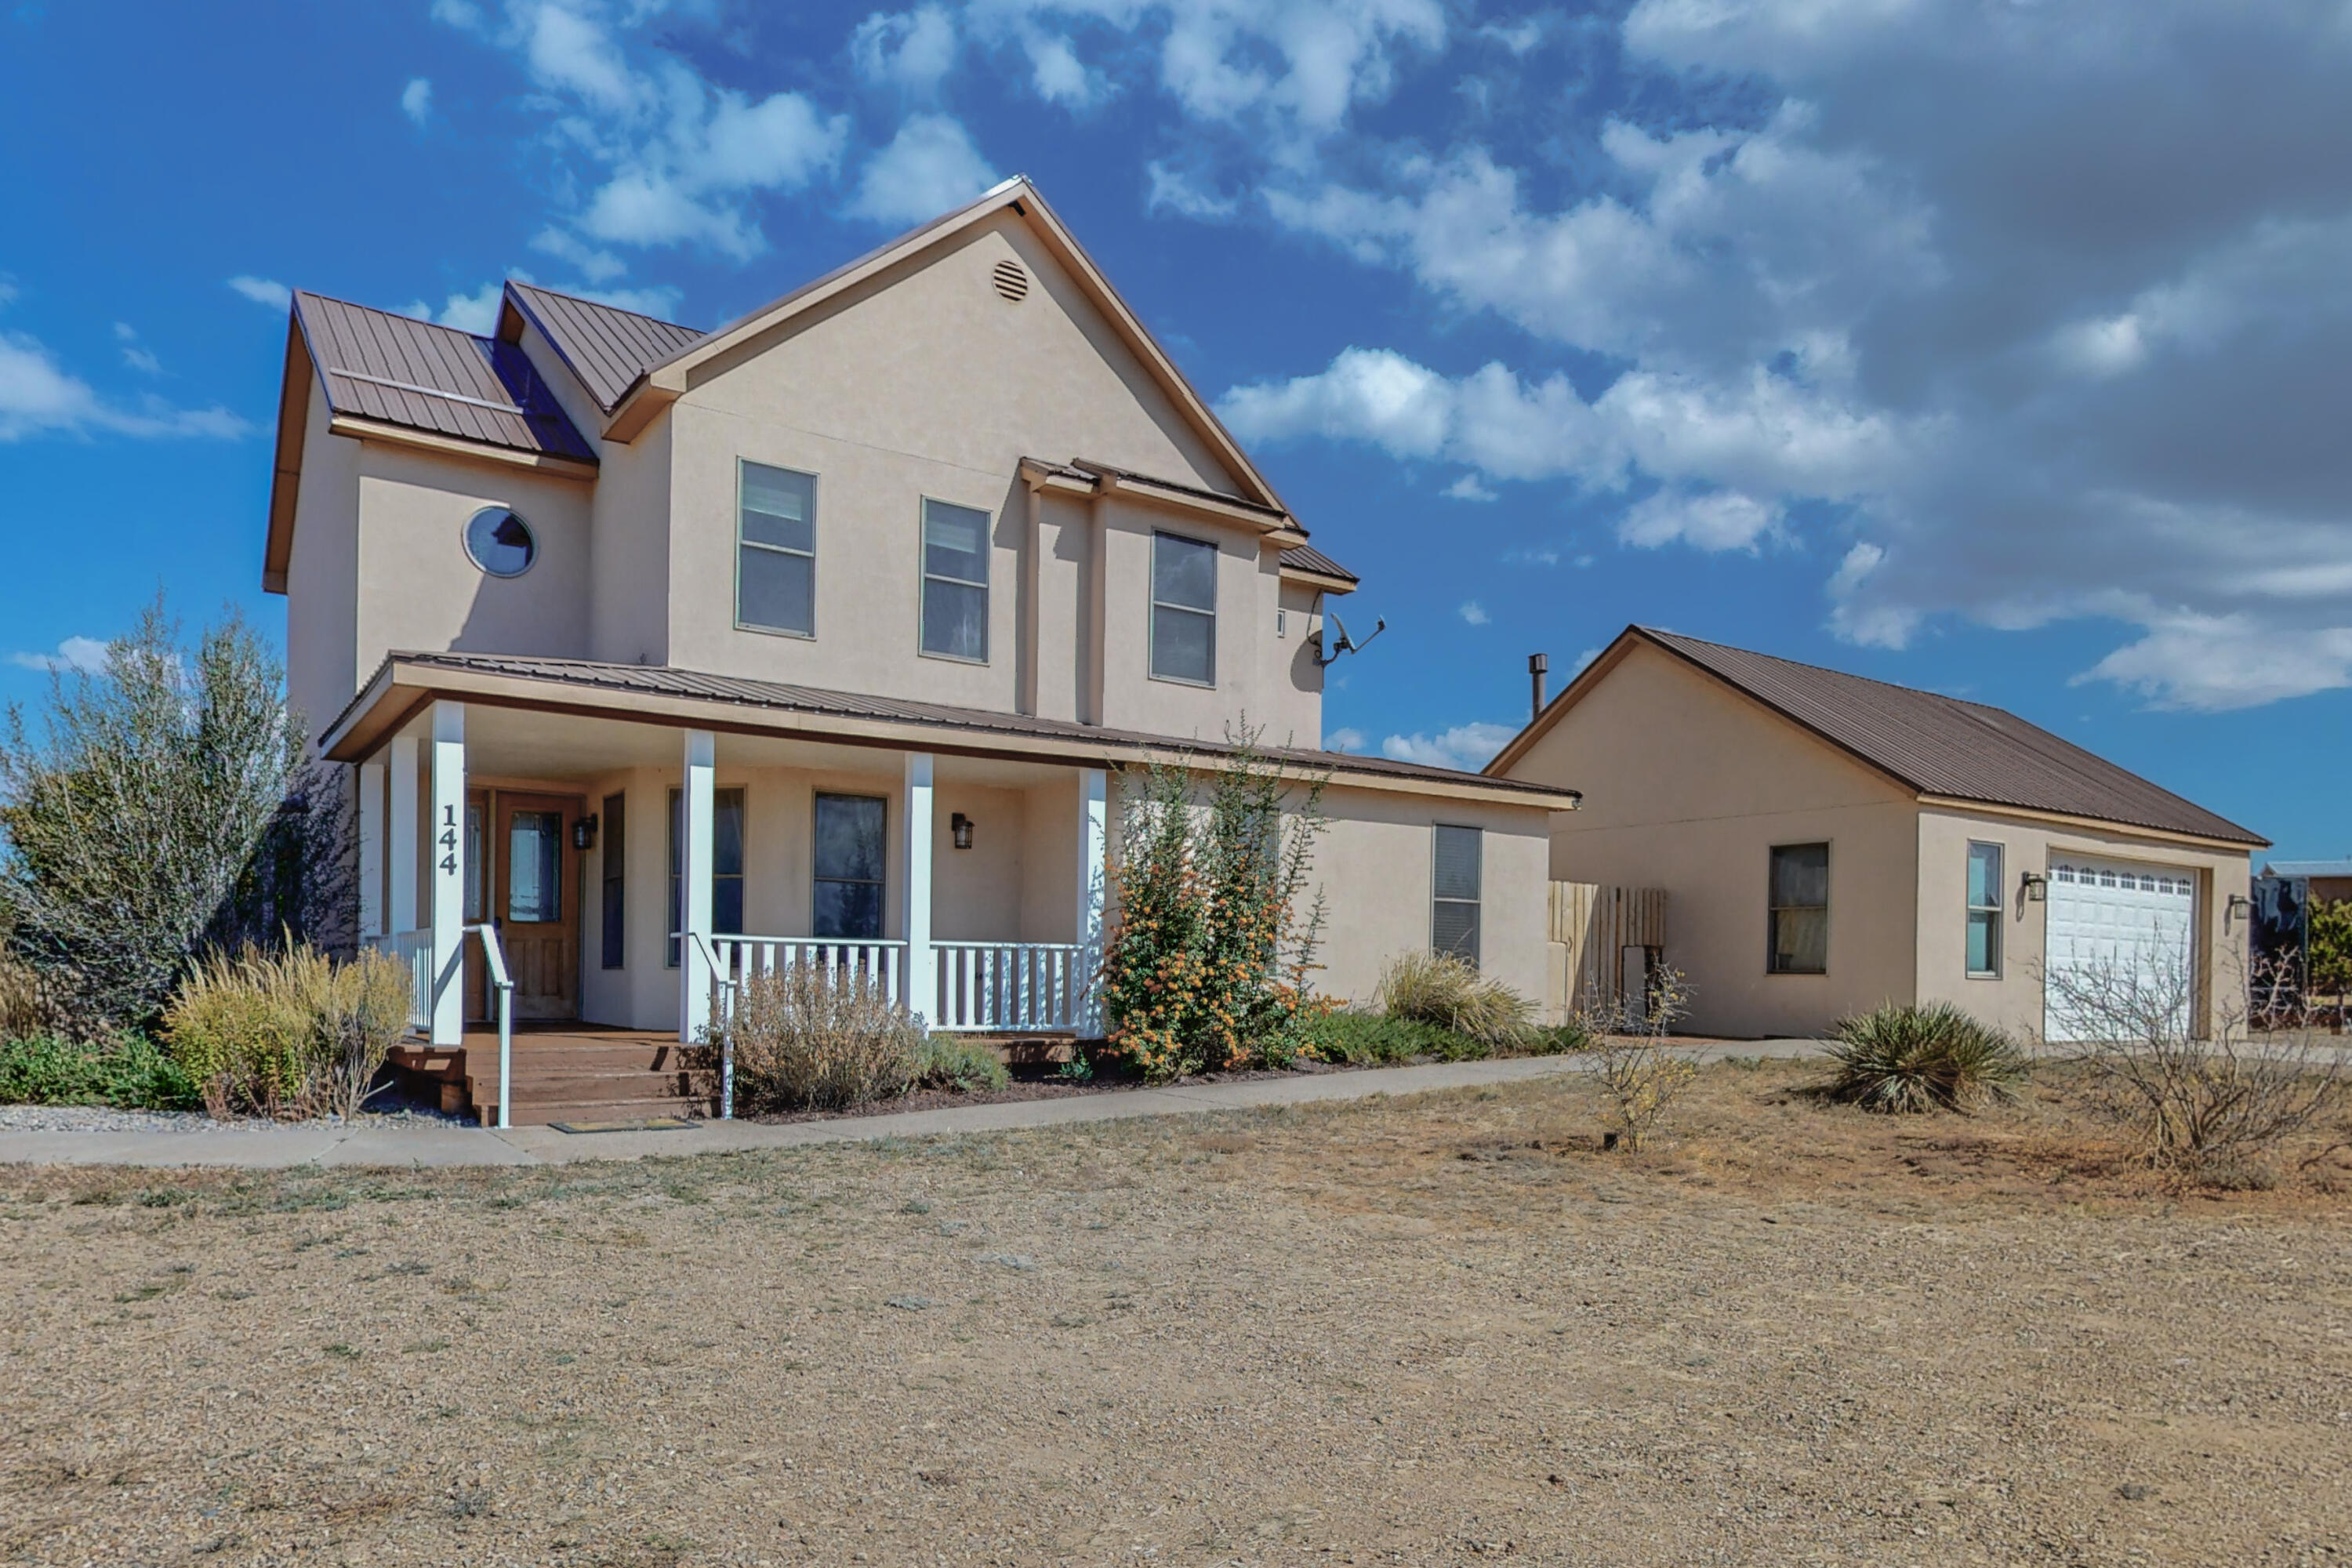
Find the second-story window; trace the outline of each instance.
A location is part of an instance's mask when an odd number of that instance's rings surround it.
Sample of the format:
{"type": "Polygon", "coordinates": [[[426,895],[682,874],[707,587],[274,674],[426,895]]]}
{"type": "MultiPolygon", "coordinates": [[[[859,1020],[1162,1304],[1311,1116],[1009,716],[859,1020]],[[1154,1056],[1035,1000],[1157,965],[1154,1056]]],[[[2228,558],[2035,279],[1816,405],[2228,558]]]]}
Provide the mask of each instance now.
{"type": "Polygon", "coordinates": [[[1208,686],[1215,683],[1215,583],[1217,551],[1213,544],[1167,533],[1153,534],[1150,647],[1150,668],[1153,678],[1208,686]]]}
{"type": "Polygon", "coordinates": [[[814,637],[814,477],[745,460],[740,463],[736,622],[740,626],[814,637]]]}
{"type": "Polygon", "coordinates": [[[988,658],[989,514],[985,511],[926,499],[922,517],[921,650],[927,654],[980,662],[988,658]]]}

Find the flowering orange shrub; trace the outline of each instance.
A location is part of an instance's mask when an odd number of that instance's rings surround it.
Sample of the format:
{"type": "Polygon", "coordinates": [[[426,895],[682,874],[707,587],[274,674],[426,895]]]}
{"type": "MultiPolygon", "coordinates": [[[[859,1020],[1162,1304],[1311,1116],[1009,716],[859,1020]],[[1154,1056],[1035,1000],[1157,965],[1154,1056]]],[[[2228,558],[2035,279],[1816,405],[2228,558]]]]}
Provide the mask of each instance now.
{"type": "Polygon", "coordinates": [[[1105,948],[1102,996],[1111,1046],[1155,1081],[1206,1071],[1290,1064],[1301,1051],[1303,1028],[1324,1005],[1307,992],[1324,913],[1320,893],[1304,900],[1314,842],[1327,827],[1319,807],[1321,780],[1311,781],[1286,826],[1284,810],[1291,782],[1254,748],[1255,735],[1244,730],[1241,751],[1218,773],[1206,807],[1196,805],[1191,771],[1155,765],[1123,804],[1121,859],[1112,874],[1118,914],[1105,948]]]}

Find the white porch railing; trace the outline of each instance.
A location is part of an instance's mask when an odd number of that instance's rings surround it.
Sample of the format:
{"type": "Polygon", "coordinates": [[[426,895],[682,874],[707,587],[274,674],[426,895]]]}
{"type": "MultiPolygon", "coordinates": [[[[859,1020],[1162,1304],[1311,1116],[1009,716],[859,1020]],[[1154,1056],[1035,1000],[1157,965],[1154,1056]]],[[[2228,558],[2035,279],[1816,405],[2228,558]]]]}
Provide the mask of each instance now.
{"type": "Polygon", "coordinates": [[[409,1026],[412,1030],[429,1033],[432,1025],[434,973],[433,933],[429,927],[404,931],[385,933],[366,939],[370,947],[408,965],[411,976],[409,1026]]]}
{"type": "Polygon", "coordinates": [[[499,1097],[497,1126],[502,1131],[510,1127],[511,1100],[510,1083],[513,984],[503,959],[502,946],[495,925],[486,923],[465,927],[464,932],[478,937],[482,945],[488,984],[496,990],[498,1001],[499,1097]]]}
{"type": "Polygon", "coordinates": [[[941,942],[933,943],[939,991],[929,1021],[934,1030],[962,1032],[1053,1031],[1085,1030],[1091,1014],[1096,976],[1089,949],[1077,944],[1015,942],[941,942]]]}
{"type": "Polygon", "coordinates": [[[777,937],[726,934],[709,938],[714,974],[722,984],[737,985],[762,974],[809,967],[816,968],[871,988],[896,1001],[907,1001],[908,944],[904,942],[777,937]]]}

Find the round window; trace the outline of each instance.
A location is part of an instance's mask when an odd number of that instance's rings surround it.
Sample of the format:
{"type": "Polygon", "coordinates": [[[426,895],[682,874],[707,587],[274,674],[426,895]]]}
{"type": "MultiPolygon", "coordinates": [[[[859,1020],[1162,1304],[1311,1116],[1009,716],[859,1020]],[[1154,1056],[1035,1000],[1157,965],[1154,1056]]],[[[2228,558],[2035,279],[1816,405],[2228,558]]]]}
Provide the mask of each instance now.
{"type": "Polygon", "coordinates": [[[530,528],[518,513],[505,508],[488,508],[476,513],[465,527],[464,541],[467,554],[480,569],[490,575],[509,578],[520,575],[532,564],[537,551],[530,528]]]}

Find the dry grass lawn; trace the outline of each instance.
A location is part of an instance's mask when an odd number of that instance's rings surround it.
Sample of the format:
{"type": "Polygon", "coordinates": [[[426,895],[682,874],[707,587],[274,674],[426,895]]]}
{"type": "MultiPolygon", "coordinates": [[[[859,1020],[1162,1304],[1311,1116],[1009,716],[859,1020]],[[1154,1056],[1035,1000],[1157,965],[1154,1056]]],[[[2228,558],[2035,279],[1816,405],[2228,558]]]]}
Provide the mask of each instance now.
{"type": "Polygon", "coordinates": [[[2352,1197],[2341,1154],[2268,1192],[2182,1194],[2132,1167],[2070,1121],[2053,1089],[1975,1121],[1874,1119],[1793,1094],[1801,1063],[1707,1068],[1675,1139],[1641,1157],[1599,1152],[1592,1087],[1562,1079],[1420,1099],[940,1142],[542,1170],[264,1175],[0,1171],[0,1563],[1444,1563],[1500,1557],[1554,1563],[2352,1563],[2352,1197]]]}

